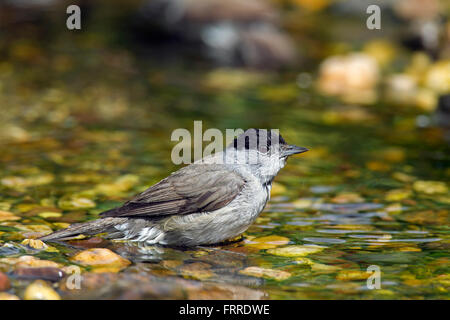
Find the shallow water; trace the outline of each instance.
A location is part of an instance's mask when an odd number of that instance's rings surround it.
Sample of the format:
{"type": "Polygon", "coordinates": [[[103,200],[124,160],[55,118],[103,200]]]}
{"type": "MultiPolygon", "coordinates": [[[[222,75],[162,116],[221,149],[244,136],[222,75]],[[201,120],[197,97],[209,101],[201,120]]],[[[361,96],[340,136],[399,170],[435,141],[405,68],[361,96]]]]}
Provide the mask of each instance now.
{"type": "Polygon", "coordinates": [[[46,52],[34,42],[16,43],[26,53],[14,54],[0,63],[0,102],[3,126],[0,137],[0,210],[14,213],[14,217],[0,217],[0,269],[10,276],[13,287],[7,291],[21,297],[30,280],[14,276],[14,266],[3,259],[30,255],[59,263],[61,267],[75,264],[69,258],[84,248],[106,247],[130,260],[133,264],[119,270],[112,268],[81,267],[87,280],[81,290],[68,290],[60,279],[54,285],[63,298],[168,298],[372,299],[448,299],[449,282],[449,241],[448,211],[450,200],[448,188],[440,185],[449,178],[449,149],[438,128],[417,128],[416,123],[417,112],[383,104],[343,109],[340,102],[317,95],[310,86],[299,87],[295,81],[299,70],[291,70],[279,75],[243,73],[243,79],[238,85],[233,82],[235,71],[225,69],[218,71],[202,64],[154,63],[126,51],[104,52],[101,44],[74,37],[74,44],[67,40],[46,52]],[[270,203],[240,241],[225,245],[184,250],[173,248],[143,248],[119,242],[79,240],[66,244],[52,244],[53,250],[39,251],[20,244],[24,238],[33,238],[73,223],[95,219],[99,213],[117,205],[179,168],[170,162],[170,152],[175,143],[170,141],[170,133],[177,128],[193,129],[193,120],[203,120],[203,128],[278,128],[288,142],[310,148],[309,152],[292,158],[276,179],[270,203]],[[381,288],[372,290],[367,287],[368,266],[379,267],[381,288]],[[276,251],[298,245],[314,250],[308,254],[276,251]],[[422,188],[420,181],[432,181],[422,188]]]}

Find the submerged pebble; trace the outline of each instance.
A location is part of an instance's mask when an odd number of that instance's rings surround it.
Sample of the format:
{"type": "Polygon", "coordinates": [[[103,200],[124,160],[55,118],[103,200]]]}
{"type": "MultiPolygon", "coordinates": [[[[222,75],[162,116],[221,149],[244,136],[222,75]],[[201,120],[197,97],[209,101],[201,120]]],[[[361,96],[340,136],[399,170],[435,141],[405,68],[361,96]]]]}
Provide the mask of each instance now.
{"type": "Polygon", "coordinates": [[[20,298],[13,294],[8,293],[4,292],[0,292],[0,300],[20,300],[20,298]]]}
{"type": "Polygon", "coordinates": [[[268,253],[279,256],[290,257],[298,257],[305,256],[311,254],[320,252],[326,248],[321,246],[307,245],[293,245],[288,247],[276,248],[267,250],[268,253]]]}
{"type": "Polygon", "coordinates": [[[260,249],[258,250],[269,249],[274,248],[279,246],[288,244],[290,242],[289,238],[284,237],[275,235],[271,235],[273,236],[268,236],[256,238],[249,240],[246,241],[246,245],[250,247],[260,249]]]}
{"type": "Polygon", "coordinates": [[[93,200],[83,197],[79,197],[73,196],[71,197],[65,197],[60,199],[58,203],[58,205],[61,209],[65,210],[69,210],[88,209],[93,208],[97,205],[96,204],[93,200]]]}
{"type": "Polygon", "coordinates": [[[448,188],[445,182],[437,181],[424,181],[420,180],[415,182],[414,181],[413,188],[416,192],[428,194],[441,194],[446,193],[448,192],[448,188]]]}
{"type": "Polygon", "coordinates": [[[105,248],[92,248],[80,252],[73,256],[70,260],[76,263],[86,266],[97,268],[97,272],[109,271],[112,272],[117,272],[131,264],[131,262],[110,250],[105,248]]]}
{"type": "Polygon", "coordinates": [[[195,262],[182,266],[179,270],[183,276],[190,278],[201,280],[208,279],[214,276],[214,274],[211,269],[211,265],[201,262],[195,262]]]}
{"type": "Polygon", "coordinates": [[[372,273],[364,271],[356,270],[341,270],[336,277],[337,280],[345,281],[360,280],[364,280],[368,278],[372,273]]]}
{"type": "Polygon", "coordinates": [[[45,281],[41,280],[36,280],[27,287],[24,294],[24,299],[27,300],[60,300],[61,298],[59,294],[45,281]]]}
{"type": "Polygon", "coordinates": [[[10,282],[8,277],[5,273],[1,272],[0,273],[0,291],[5,291],[9,289],[10,287],[10,282]]]}
{"type": "Polygon", "coordinates": [[[23,267],[15,269],[13,273],[14,277],[21,279],[25,279],[32,280],[39,279],[46,280],[54,282],[61,280],[65,275],[64,271],[58,268],[52,267],[37,267],[33,268],[23,267]]]}
{"type": "Polygon", "coordinates": [[[239,271],[239,273],[251,276],[272,279],[279,281],[285,280],[292,276],[289,272],[273,269],[264,268],[253,266],[252,266],[239,271]]]}
{"type": "Polygon", "coordinates": [[[24,245],[26,245],[32,248],[40,250],[44,250],[48,248],[48,244],[47,246],[43,241],[39,240],[30,239],[26,239],[22,241],[23,246],[24,245]]]}
{"type": "Polygon", "coordinates": [[[0,263],[4,263],[10,265],[12,265],[15,269],[23,267],[27,268],[46,267],[52,267],[56,268],[60,267],[60,264],[53,261],[47,260],[42,260],[33,256],[31,256],[26,255],[16,258],[2,258],[0,259],[0,263]]]}

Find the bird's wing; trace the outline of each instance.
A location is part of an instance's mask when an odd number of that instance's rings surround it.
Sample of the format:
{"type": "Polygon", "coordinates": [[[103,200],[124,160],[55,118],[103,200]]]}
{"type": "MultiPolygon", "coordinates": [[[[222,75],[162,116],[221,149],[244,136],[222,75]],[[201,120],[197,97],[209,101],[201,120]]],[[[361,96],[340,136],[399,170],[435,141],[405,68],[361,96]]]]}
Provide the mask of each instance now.
{"type": "Polygon", "coordinates": [[[149,216],[150,217],[163,216],[177,214],[187,214],[199,212],[209,212],[222,208],[232,201],[240,192],[244,186],[246,181],[243,177],[238,174],[219,165],[209,164],[193,164],[179,170],[163,180],[147,189],[137,196],[120,207],[104,212],[100,216],[105,217],[149,216]]]}

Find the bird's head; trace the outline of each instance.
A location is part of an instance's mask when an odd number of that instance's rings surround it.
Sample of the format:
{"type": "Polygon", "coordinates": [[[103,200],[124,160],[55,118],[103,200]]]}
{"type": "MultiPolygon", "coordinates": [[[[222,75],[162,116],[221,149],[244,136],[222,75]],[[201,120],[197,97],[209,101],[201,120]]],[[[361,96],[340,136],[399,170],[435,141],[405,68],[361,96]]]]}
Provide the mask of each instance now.
{"type": "Polygon", "coordinates": [[[307,148],[287,144],[283,137],[278,132],[278,130],[258,129],[249,129],[234,139],[233,143],[229,145],[227,149],[233,150],[238,164],[246,164],[250,166],[254,172],[261,176],[262,180],[272,180],[284,166],[288,157],[308,151],[307,148]]]}

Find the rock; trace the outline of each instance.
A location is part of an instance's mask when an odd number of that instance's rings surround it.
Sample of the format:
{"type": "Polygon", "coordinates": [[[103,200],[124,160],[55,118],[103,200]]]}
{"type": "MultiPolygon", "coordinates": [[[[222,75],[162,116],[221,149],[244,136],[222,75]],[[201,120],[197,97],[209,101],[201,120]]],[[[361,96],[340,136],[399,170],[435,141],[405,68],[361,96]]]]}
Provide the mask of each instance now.
{"type": "Polygon", "coordinates": [[[396,46],[392,43],[385,40],[372,40],[364,45],[363,52],[374,58],[380,66],[386,67],[394,60],[397,54],[397,50],[396,46]]]}
{"type": "Polygon", "coordinates": [[[388,76],[385,81],[385,88],[384,93],[386,100],[397,105],[404,106],[414,104],[416,95],[418,90],[417,79],[414,77],[408,74],[399,73],[388,76]]]}
{"type": "Polygon", "coordinates": [[[14,270],[13,274],[16,278],[23,279],[31,280],[40,279],[55,282],[61,280],[65,275],[64,271],[58,268],[50,267],[42,267],[30,268],[22,267],[14,270]]]}
{"type": "Polygon", "coordinates": [[[266,294],[262,291],[248,288],[243,286],[183,279],[178,277],[158,277],[144,273],[96,273],[88,272],[83,274],[81,281],[81,290],[70,290],[67,286],[66,280],[60,282],[63,298],[88,299],[193,299],[197,300],[202,299],[241,299],[252,300],[264,298],[266,294]]]}
{"type": "Polygon", "coordinates": [[[345,102],[352,103],[373,103],[376,99],[376,94],[375,87],[379,79],[379,74],[378,65],[375,59],[368,55],[363,53],[353,53],[343,56],[333,56],[326,59],[320,66],[319,73],[318,88],[323,94],[341,97],[345,102]]]}
{"type": "Polygon", "coordinates": [[[320,252],[326,248],[326,247],[311,245],[291,245],[293,246],[289,246],[280,248],[276,248],[267,250],[268,253],[279,256],[290,257],[300,257],[305,256],[311,254],[320,252]]]}
{"type": "Polygon", "coordinates": [[[448,210],[441,210],[437,211],[431,210],[425,210],[427,211],[411,212],[406,213],[399,217],[399,219],[407,222],[422,225],[444,225],[448,224],[448,210]]]}
{"type": "Polygon", "coordinates": [[[244,1],[234,0],[223,1],[216,0],[193,1],[189,0],[154,0],[145,2],[139,10],[137,25],[141,25],[146,30],[150,20],[152,25],[156,25],[163,30],[184,40],[179,43],[188,42],[206,56],[213,59],[217,63],[223,66],[232,66],[241,65],[252,68],[265,69],[277,68],[292,65],[296,60],[296,52],[295,47],[290,37],[279,28],[276,22],[279,17],[277,9],[270,6],[267,1],[255,0],[248,0],[244,1]]]}
{"type": "Polygon", "coordinates": [[[348,295],[349,294],[353,294],[357,293],[360,289],[360,284],[353,282],[339,282],[326,286],[327,289],[331,289],[335,292],[339,294],[344,294],[348,295]]]}
{"type": "Polygon", "coordinates": [[[324,273],[332,273],[336,272],[341,269],[340,268],[336,266],[323,264],[319,263],[314,263],[311,265],[311,269],[313,272],[324,273]]]}
{"type": "Polygon", "coordinates": [[[188,299],[193,300],[258,300],[262,299],[267,298],[267,294],[262,291],[249,288],[242,286],[226,284],[209,283],[205,283],[201,286],[191,287],[187,289],[188,299]]]}
{"type": "Polygon", "coordinates": [[[20,300],[20,298],[15,295],[4,292],[0,292],[0,300],[20,300]]]}
{"type": "Polygon", "coordinates": [[[392,3],[394,12],[399,16],[404,19],[413,20],[429,20],[435,18],[439,14],[440,10],[440,4],[438,0],[400,0],[392,3]]]}
{"type": "Polygon", "coordinates": [[[0,272],[0,291],[5,291],[9,289],[11,285],[10,286],[10,282],[8,276],[2,272],[0,272]]]}
{"type": "Polygon", "coordinates": [[[385,199],[387,201],[398,201],[409,198],[412,196],[412,192],[410,190],[402,189],[393,189],[395,190],[391,190],[386,194],[385,199]]]}
{"type": "Polygon", "coordinates": [[[314,263],[311,259],[307,258],[303,258],[301,257],[296,259],[295,259],[294,263],[300,265],[308,265],[310,266],[314,264],[314,263]]]}
{"type": "Polygon", "coordinates": [[[1,211],[0,209],[0,222],[3,221],[11,221],[20,220],[21,218],[17,216],[10,212],[6,211],[1,211]]]}
{"type": "Polygon", "coordinates": [[[285,186],[279,183],[275,182],[272,183],[271,196],[276,196],[285,194],[285,193],[287,190],[285,186]]]}
{"type": "Polygon", "coordinates": [[[106,184],[98,184],[95,188],[95,192],[101,194],[109,196],[121,195],[124,192],[130,189],[139,182],[139,176],[129,174],[118,178],[114,183],[106,184]]]}
{"type": "Polygon", "coordinates": [[[424,181],[421,180],[414,182],[413,187],[414,191],[431,195],[432,194],[443,194],[448,192],[448,188],[445,182],[437,181],[424,181]]]}
{"type": "Polygon", "coordinates": [[[38,175],[27,177],[26,178],[18,176],[11,176],[5,177],[0,180],[0,183],[7,187],[18,190],[29,187],[33,186],[37,186],[51,183],[55,177],[49,173],[44,173],[38,175]]]}
{"type": "Polygon", "coordinates": [[[215,90],[232,91],[239,90],[257,85],[262,83],[267,80],[262,73],[253,72],[249,70],[243,70],[227,68],[218,68],[209,72],[202,84],[207,88],[215,90]]]}
{"type": "Polygon", "coordinates": [[[53,225],[58,229],[64,229],[69,227],[70,225],[70,223],[60,222],[54,222],[53,225]]]}
{"type": "Polygon", "coordinates": [[[260,249],[258,250],[269,249],[274,248],[279,246],[288,244],[290,241],[288,238],[280,236],[272,235],[273,236],[268,236],[257,238],[251,239],[253,240],[248,240],[245,242],[246,246],[251,246],[249,247],[260,249]]]}
{"type": "Polygon", "coordinates": [[[312,199],[305,198],[301,198],[292,202],[292,204],[295,208],[300,209],[304,209],[312,207],[314,203],[312,199]]]}
{"type": "Polygon", "coordinates": [[[285,280],[291,276],[292,275],[288,272],[279,270],[264,268],[256,267],[257,266],[252,266],[239,271],[239,273],[246,275],[265,278],[272,279],[279,281],[285,280]]]}
{"type": "Polygon", "coordinates": [[[374,157],[377,157],[385,161],[392,163],[400,163],[404,162],[406,156],[405,151],[403,148],[397,147],[390,147],[383,149],[378,152],[374,152],[374,157]]]}
{"type": "Polygon", "coordinates": [[[20,233],[24,238],[30,238],[34,239],[51,233],[53,232],[51,228],[48,226],[43,224],[41,225],[27,225],[19,224],[14,226],[21,230],[20,233]]]}
{"type": "Polygon", "coordinates": [[[37,215],[45,219],[54,218],[58,218],[62,216],[62,213],[58,212],[53,212],[47,211],[49,212],[42,212],[37,215]]]}
{"type": "Polygon", "coordinates": [[[377,121],[377,117],[367,109],[363,107],[357,106],[345,105],[343,106],[334,106],[323,112],[322,117],[323,122],[327,124],[336,124],[340,125],[348,123],[360,124],[361,123],[373,123],[377,121]]]}
{"type": "Polygon", "coordinates": [[[182,261],[176,260],[164,260],[162,261],[161,262],[161,266],[165,267],[163,268],[174,269],[178,267],[182,264],[182,261]]]}
{"type": "Polygon", "coordinates": [[[339,194],[330,200],[334,203],[344,204],[342,203],[359,203],[364,202],[364,200],[359,194],[355,193],[343,193],[339,194]]]}
{"type": "Polygon", "coordinates": [[[357,270],[341,270],[336,277],[337,280],[345,281],[358,280],[364,280],[368,278],[371,274],[372,273],[368,272],[357,270]]]}
{"type": "Polygon", "coordinates": [[[84,197],[72,196],[70,197],[64,197],[59,200],[58,205],[61,209],[65,210],[69,210],[88,209],[96,207],[96,203],[92,200],[84,197]]]}
{"type": "Polygon", "coordinates": [[[27,300],[61,300],[61,298],[57,292],[51,287],[48,284],[48,283],[42,280],[36,280],[27,287],[24,294],[24,299],[27,300]]]}
{"type": "Polygon", "coordinates": [[[93,237],[85,240],[81,239],[82,240],[73,240],[69,241],[70,244],[74,246],[85,248],[105,247],[108,242],[108,241],[102,238],[98,237],[93,237]]]}
{"type": "Polygon", "coordinates": [[[32,248],[40,250],[44,250],[48,248],[48,244],[47,246],[43,241],[39,240],[29,239],[24,239],[21,244],[26,245],[32,248]]]}
{"type": "Polygon", "coordinates": [[[396,214],[401,213],[404,209],[404,207],[399,203],[394,203],[385,207],[385,211],[389,213],[390,214],[396,214]]]}
{"type": "Polygon", "coordinates": [[[440,94],[446,94],[450,92],[450,60],[443,60],[435,62],[429,69],[425,77],[425,84],[427,87],[440,94]]]}
{"type": "Polygon", "coordinates": [[[394,172],[392,175],[392,176],[394,179],[404,183],[409,183],[414,181],[417,178],[411,175],[406,174],[402,172],[394,172]]]}
{"type": "Polygon", "coordinates": [[[388,171],[391,169],[391,165],[386,162],[382,161],[369,161],[366,163],[366,167],[370,170],[373,171],[384,172],[388,171]]]}
{"type": "Polygon", "coordinates": [[[70,260],[76,263],[86,266],[97,268],[96,272],[104,272],[106,271],[117,272],[131,264],[131,262],[110,250],[105,248],[92,248],[80,252],[71,258],[70,260]]]}
{"type": "Polygon", "coordinates": [[[48,267],[59,268],[61,265],[58,263],[48,260],[43,260],[36,258],[32,256],[23,256],[19,258],[18,257],[14,264],[15,269],[20,268],[35,268],[48,267]]]}
{"type": "Polygon", "coordinates": [[[214,276],[214,274],[211,270],[211,265],[201,262],[195,262],[183,266],[179,269],[182,275],[191,278],[195,279],[202,280],[210,278],[214,276]]]}

